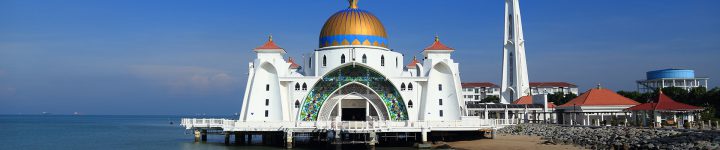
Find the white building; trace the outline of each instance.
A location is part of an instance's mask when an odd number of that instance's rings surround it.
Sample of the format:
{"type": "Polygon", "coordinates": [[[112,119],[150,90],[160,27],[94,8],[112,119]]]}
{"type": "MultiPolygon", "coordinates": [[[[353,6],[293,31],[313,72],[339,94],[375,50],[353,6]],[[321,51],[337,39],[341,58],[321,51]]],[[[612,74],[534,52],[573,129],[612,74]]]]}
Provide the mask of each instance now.
{"type": "Polygon", "coordinates": [[[439,121],[460,120],[464,106],[461,96],[461,88],[458,65],[452,58],[453,48],[446,46],[436,37],[432,44],[422,51],[424,58],[421,62],[415,59],[407,66],[403,63],[404,55],[391,49],[388,43],[388,37],[380,20],[368,11],[360,10],[354,2],[351,7],[340,11],[331,16],[326,22],[320,33],[318,48],[311,52],[304,64],[296,64],[285,59],[286,51],[277,45],[271,38],[263,45],[254,49],[257,57],[248,64],[248,80],[240,116],[240,121],[363,121],[367,120],[416,121],[439,121]]]}
{"type": "Polygon", "coordinates": [[[578,89],[577,85],[565,82],[530,82],[530,87],[532,94],[532,95],[545,94],[552,94],[560,92],[562,92],[566,94],[572,93],[573,94],[578,95],[578,89]]]}
{"type": "Polygon", "coordinates": [[[489,96],[494,96],[499,97],[500,93],[499,89],[501,88],[499,86],[489,82],[466,82],[461,84],[463,89],[462,92],[464,102],[465,101],[479,101],[489,96]]]}
{"type": "MultiPolygon", "coordinates": [[[[500,97],[500,88],[499,86],[489,82],[463,82],[462,85],[463,90],[462,91],[464,101],[479,101],[489,96],[495,96],[500,97]]],[[[549,94],[553,94],[558,92],[562,92],[567,94],[570,93],[578,95],[578,87],[572,83],[564,82],[529,82],[531,93],[532,95],[549,94]]]]}

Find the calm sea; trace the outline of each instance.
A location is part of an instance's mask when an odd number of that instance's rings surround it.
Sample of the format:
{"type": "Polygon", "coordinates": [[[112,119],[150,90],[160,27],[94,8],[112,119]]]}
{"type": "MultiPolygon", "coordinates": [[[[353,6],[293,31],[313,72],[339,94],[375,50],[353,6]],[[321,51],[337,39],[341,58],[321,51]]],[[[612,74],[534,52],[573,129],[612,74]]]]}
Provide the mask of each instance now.
{"type": "Polygon", "coordinates": [[[120,116],[110,115],[106,116],[78,115],[0,115],[0,150],[46,149],[57,150],[114,149],[130,150],[135,149],[151,150],[180,149],[222,150],[233,149],[283,149],[279,147],[245,146],[224,146],[222,136],[209,136],[208,143],[195,143],[192,135],[178,124],[181,116],[120,116]],[[174,124],[170,124],[171,120],[174,124]]]}
{"type": "MultiPolygon", "coordinates": [[[[219,135],[209,135],[207,143],[195,143],[192,133],[179,126],[181,116],[152,116],[98,115],[0,115],[0,150],[46,149],[53,150],[119,149],[126,150],[163,150],[167,149],[174,150],[178,149],[221,150],[247,149],[256,150],[285,150],[281,147],[255,146],[225,146],[223,136],[219,135]]],[[[378,150],[415,149],[408,147],[379,147],[378,150]]],[[[363,146],[344,146],[340,149],[364,149],[363,146]]],[[[295,150],[324,149],[320,148],[300,147],[295,150]]],[[[228,116],[214,116],[211,118],[235,118],[228,116]]]]}

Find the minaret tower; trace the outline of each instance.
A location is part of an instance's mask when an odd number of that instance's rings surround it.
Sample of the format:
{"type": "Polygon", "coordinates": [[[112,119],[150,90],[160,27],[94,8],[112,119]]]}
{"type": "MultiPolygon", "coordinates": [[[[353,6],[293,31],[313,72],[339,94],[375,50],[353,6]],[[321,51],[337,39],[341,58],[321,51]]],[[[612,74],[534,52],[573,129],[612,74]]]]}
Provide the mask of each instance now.
{"type": "Polygon", "coordinates": [[[505,16],[504,48],[503,53],[501,93],[501,103],[507,104],[523,96],[530,95],[527,67],[525,53],[524,39],[519,4],[518,0],[505,0],[506,7],[505,16]]]}

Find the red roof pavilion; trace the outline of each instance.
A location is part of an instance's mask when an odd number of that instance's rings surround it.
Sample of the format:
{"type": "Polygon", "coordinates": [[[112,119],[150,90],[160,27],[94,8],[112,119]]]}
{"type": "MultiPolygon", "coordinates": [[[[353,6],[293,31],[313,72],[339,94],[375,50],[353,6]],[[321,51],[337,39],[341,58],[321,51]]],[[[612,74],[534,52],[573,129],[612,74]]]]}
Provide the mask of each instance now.
{"type": "Polygon", "coordinates": [[[704,108],[700,107],[686,104],[675,101],[660,91],[657,100],[652,102],[646,103],[645,103],[628,108],[625,110],[634,111],[644,111],[642,110],[651,111],[684,111],[701,110],[704,108]]]}
{"type": "Polygon", "coordinates": [[[575,106],[591,106],[612,105],[636,105],[641,104],[638,102],[620,95],[611,90],[598,87],[599,88],[594,88],[589,90],[576,98],[560,106],[560,107],[575,106]]]}

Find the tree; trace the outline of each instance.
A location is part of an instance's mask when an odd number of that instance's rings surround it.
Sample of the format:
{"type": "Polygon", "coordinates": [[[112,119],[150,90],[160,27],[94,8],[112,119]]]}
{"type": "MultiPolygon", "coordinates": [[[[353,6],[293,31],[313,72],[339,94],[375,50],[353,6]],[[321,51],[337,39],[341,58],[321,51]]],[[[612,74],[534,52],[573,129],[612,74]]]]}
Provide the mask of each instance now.
{"type": "Polygon", "coordinates": [[[547,97],[549,102],[553,102],[556,105],[560,105],[564,104],[573,99],[577,97],[577,95],[572,93],[565,94],[564,92],[555,92],[557,93],[548,94],[547,97]]]}
{"type": "Polygon", "coordinates": [[[653,98],[656,97],[657,93],[655,92],[642,93],[635,91],[621,91],[623,90],[619,91],[616,93],[627,98],[633,99],[634,100],[640,103],[645,103],[655,99],[653,98]]]}
{"type": "Polygon", "coordinates": [[[500,98],[496,96],[490,95],[492,96],[488,96],[482,99],[481,102],[486,103],[500,103],[500,98]]]}

